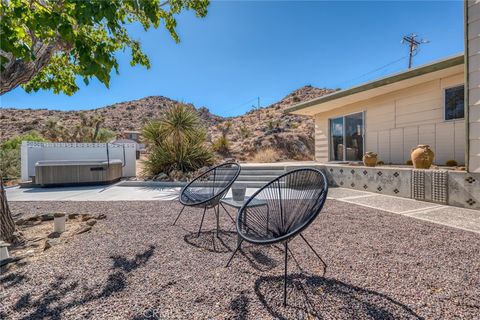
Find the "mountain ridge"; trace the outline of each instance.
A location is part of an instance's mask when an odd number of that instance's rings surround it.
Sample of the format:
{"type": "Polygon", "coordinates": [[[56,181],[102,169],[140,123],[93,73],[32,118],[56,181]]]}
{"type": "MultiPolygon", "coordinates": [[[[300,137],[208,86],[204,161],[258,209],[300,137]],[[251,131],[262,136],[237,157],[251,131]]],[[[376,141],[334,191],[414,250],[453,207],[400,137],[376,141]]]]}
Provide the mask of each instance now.
{"type": "MultiPolygon", "coordinates": [[[[192,103],[185,103],[197,111],[202,122],[206,126],[210,142],[213,142],[220,137],[227,122],[234,124],[227,134],[231,151],[226,156],[236,157],[240,160],[247,160],[262,148],[272,148],[279,151],[279,160],[291,159],[298,160],[304,160],[313,158],[314,142],[313,133],[314,127],[312,118],[283,113],[287,107],[333,92],[332,89],[318,88],[306,85],[292,92],[277,102],[265,107],[252,110],[242,115],[230,117],[224,117],[213,114],[205,107],[196,108],[192,103]]],[[[43,109],[32,109],[0,108],[0,142],[17,135],[33,130],[41,132],[48,119],[53,118],[57,120],[67,127],[75,125],[80,120],[80,114],[102,116],[105,120],[104,127],[120,135],[125,130],[141,130],[144,123],[161,115],[165,109],[180,102],[164,96],[149,96],[139,99],[120,102],[99,108],[84,110],[71,110],[67,111],[43,109]]]]}

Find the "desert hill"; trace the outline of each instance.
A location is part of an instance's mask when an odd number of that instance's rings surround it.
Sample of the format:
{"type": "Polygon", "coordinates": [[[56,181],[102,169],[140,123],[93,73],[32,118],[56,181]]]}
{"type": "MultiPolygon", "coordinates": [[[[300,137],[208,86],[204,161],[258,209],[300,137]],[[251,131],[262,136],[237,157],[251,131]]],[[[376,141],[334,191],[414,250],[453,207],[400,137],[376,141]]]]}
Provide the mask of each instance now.
{"type": "MultiPolygon", "coordinates": [[[[207,108],[201,107],[196,109],[202,121],[209,131],[209,140],[214,141],[220,136],[226,125],[230,127],[227,134],[230,150],[225,156],[246,160],[261,149],[270,148],[277,150],[279,160],[292,159],[309,159],[313,158],[314,142],[313,133],[314,127],[312,119],[283,113],[286,107],[332,92],[334,90],[317,88],[310,86],[305,86],[291,93],[278,102],[267,107],[253,110],[241,116],[226,118],[212,114],[207,108]]],[[[120,135],[123,130],[141,130],[144,123],[149,120],[160,116],[166,108],[180,102],[161,96],[151,96],[136,100],[118,103],[101,108],[83,111],[65,111],[41,109],[28,109],[0,108],[0,141],[33,130],[42,131],[43,127],[47,120],[52,118],[57,120],[67,127],[78,123],[82,112],[88,115],[100,115],[106,120],[104,126],[120,135]]]]}

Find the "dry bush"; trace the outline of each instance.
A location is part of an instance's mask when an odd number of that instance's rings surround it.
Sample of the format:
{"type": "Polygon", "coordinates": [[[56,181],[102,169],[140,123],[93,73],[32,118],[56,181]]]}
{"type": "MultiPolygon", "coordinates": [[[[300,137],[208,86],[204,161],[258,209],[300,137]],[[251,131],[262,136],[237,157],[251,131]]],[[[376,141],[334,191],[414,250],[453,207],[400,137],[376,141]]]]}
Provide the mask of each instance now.
{"type": "Polygon", "coordinates": [[[276,162],[279,158],[279,156],[278,151],[272,148],[265,148],[267,149],[262,149],[257,152],[253,157],[251,160],[252,162],[261,163],[267,163],[276,162]]]}

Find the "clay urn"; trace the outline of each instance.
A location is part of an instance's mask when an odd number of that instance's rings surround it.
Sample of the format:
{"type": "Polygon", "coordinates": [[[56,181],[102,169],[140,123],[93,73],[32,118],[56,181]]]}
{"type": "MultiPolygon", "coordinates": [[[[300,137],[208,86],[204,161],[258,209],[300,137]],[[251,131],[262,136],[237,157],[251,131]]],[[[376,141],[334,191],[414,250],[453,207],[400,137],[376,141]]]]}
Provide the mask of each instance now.
{"type": "Polygon", "coordinates": [[[373,152],[366,152],[363,157],[363,162],[365,166],[371,167],[375,167],[377,163],[377,154],[373,152]]]}
{"type": "Polygon", "coordinates": [[[429,145],[418,145],[417,147],[412,149],[411,158],[413,165],[415,169],[429,169],[431,166],[433,162],[434,158],[434,152],[431,150],[429,145]]]}

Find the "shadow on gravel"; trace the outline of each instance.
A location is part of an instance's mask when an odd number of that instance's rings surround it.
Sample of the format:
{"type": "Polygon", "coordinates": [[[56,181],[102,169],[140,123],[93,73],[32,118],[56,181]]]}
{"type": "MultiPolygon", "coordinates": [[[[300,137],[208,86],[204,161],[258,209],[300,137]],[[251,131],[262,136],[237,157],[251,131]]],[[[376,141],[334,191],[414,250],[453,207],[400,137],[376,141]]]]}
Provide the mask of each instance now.
{"type": "Polygon", "coordinates": [[[244,294],[246,293],[242,291],[237,297],[232,300],[230,304],[230,308],[233,312],[234,314],[232,318],[237,320],[246,319],[248,315],[249,307],[248,308],[249,302],[249,298],[244,294]]]}
{"type": "Polygon", "coordinates": [[[23,283],[24,281],[28,281],[28,277],[22,274],[12,273],[9,274],[1,278],[0,279],[0,284],[3,288],[7,289],[23,283]]]}
{"type": "Polygon", "coordinates": [[[354,286],[334,279],[298,274],[290,274],[288,278],[288,288],[287,307],[283,307],[283,276],[266,276],[258,278],[255,283],[255,292],[261,303],[273,318],[280,319],[300,318],[305,319],[315,318],[358,319],[368,318],[375,319],[423,319],[409,307],[391,298],[384,294],[354,286]]]}
{"type": "Polygon", "coordinates": [[[200,232],[200,234],[197,238],[197,232],[193,232],[185,235],[183,240],[188,244],[194,247],[199,248],[206,251],[216,253],[223,253],[232,252],[234,248],[228,245],[228,243],[235,243],[236,239],[236,232],[230,231],[226,231],[220,230],[218,239],[216,236],[216,230],[209,230],[211,231],[200,232]]]}
{"type": "MultiPolygon", "coordinates": [[[[14,310],[21,311],[24,309],[31,309],[32,311],[21,319],[42,319],[46,317],[53,320],[62,319],[62,315],[64,311],[78,306],[98,300],[107,298],[116,293],[125,289],[127,284],[127,277],[129,273],[146,264],[153,255],[155,247],[151,245],[147,250],[136,255],[131,259],[121,256],[112,256],[113,264],[105,285],[101,290],[96,286],[90,288],[81,286],[81,281],[73,281],[64,276],[57,276],[54,282],[50,283],[48,289],[41,296],[33,298],[30,293],[26,293],[19,298],[13,307],[14,310]],[[78,297],[78,298],[65,300],[66,297],[78,297]]],[[[78,315],[80,319],[83,316],[78,315]]]]}

